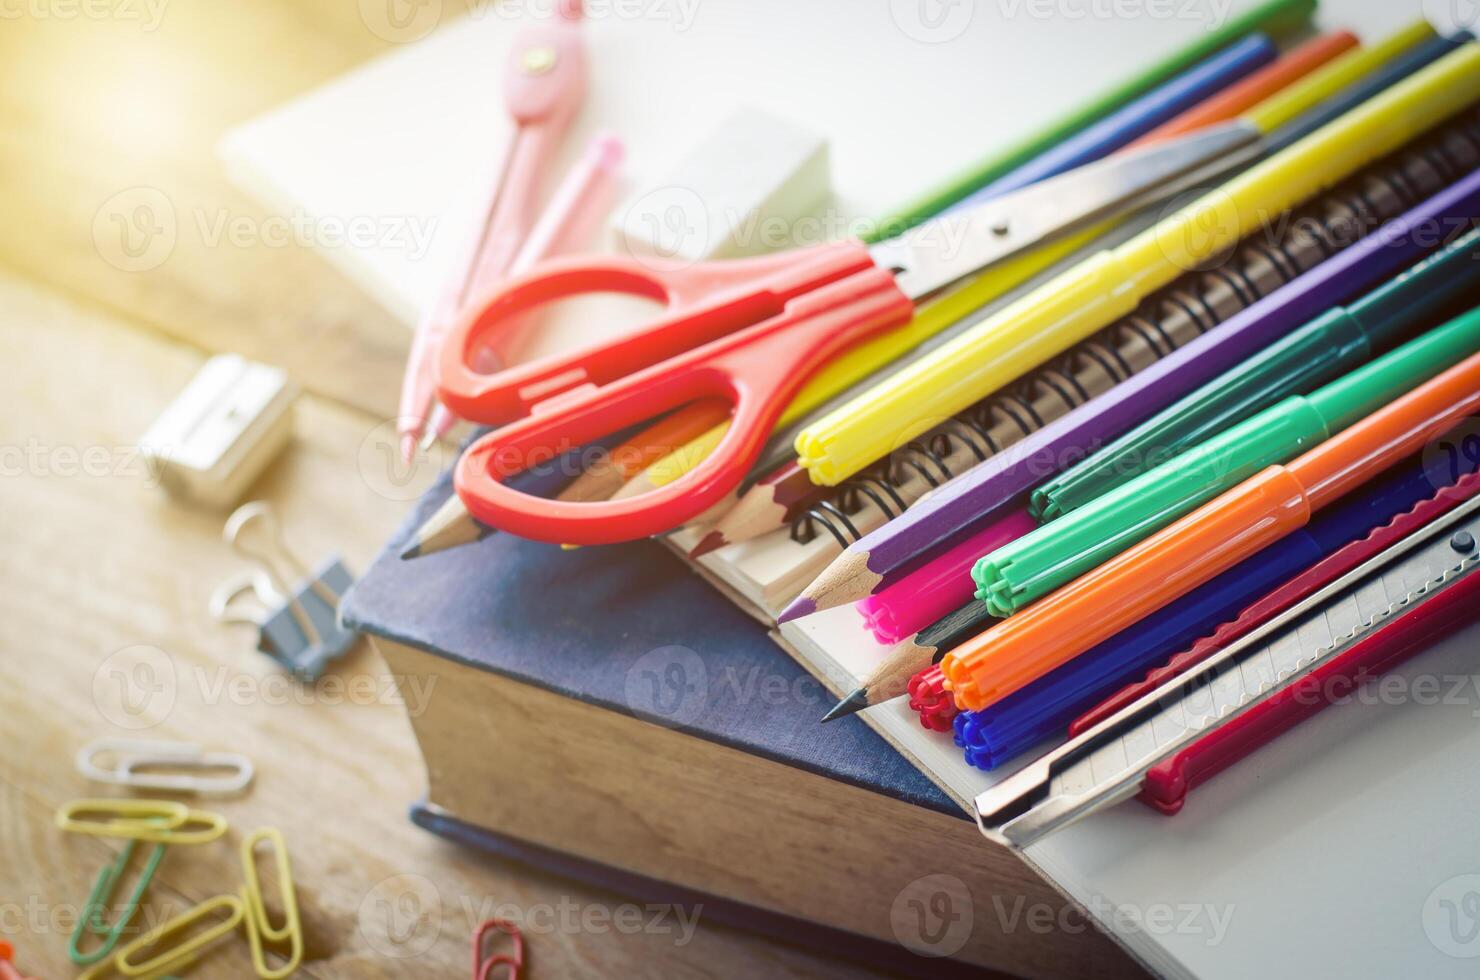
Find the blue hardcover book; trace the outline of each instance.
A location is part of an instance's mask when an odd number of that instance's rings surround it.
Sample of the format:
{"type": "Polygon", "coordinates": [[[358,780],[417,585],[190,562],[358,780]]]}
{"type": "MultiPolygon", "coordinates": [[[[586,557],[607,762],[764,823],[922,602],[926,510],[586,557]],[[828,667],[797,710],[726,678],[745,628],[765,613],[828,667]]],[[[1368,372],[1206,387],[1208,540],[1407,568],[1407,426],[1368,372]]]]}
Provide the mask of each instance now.
{"type": "Polygon", "coordinates": [[[705,919],[758,930],[898,971],[950,975],[956,962],[1019,974],[1132,975],[1140,972],[1132,959],[1096,928],[1046,943],[995,917],[977,915],[962,929],[957,902],[988,910],[995,894],[1063,907],[1065,899],[1018,855],[985,841],[957,803],[858,718],[818,724],[835,697],[773,642],[764,626],[741,611],[663,545],[648,541],[570,551],[505,535],[409,561],[397,557],[411,534],[451,493],[446,478],[419,505],[341,605],[345,622],[373,637],[395,676],[421,684],[418,710],[409,712],[429,770],[428,798],[412,808],[413,820],[444,836],[643,898],[703,904],[705,919]]]}

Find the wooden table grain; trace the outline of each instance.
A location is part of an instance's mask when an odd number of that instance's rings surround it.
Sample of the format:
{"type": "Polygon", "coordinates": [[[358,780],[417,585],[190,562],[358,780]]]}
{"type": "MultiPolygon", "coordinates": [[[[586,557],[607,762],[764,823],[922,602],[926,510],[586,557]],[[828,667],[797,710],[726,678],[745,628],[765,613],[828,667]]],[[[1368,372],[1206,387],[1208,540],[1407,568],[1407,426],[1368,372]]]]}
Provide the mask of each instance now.
{"type": "MultiPolygon", "coordinates": [[[[263,222],[271,213],[231,186],[214,155],[214,143],[232,126],[391,47],[368,23],[389,0],[28,0],[7,6],[0,37],[0,571],[0,935],[16,944],[20,966],[36,977],[68,977],[67,936],[96,871],[118,844],[57,831],[51,813],[68,798],[108,793],[76,775],[71,757],[84,742],[106,735],[188,739],[247,752],[259,770],[249,795],[215,804],[233,824],[227,840],[169,851],[141,919],[148,923],[237,886],[239,835],[270,823],[288,838],[309,941],[301,975],[326,978],[467,976],[469,936],[481,916],[497,909],[526,918],[531,976],[848,976],[859,971],[702,921],[691,934],[651,915],[612,915],[624,898],[455,847],[412,826],[406,814],[425,782],[406,712],[417,692],[402,692],[365,643],[317,685],[295,685],[255,649],[251,629],[216,624],[205,609],[212,588],[241,564],[219,537],[224,513],[184,508],[152,485],[133,443],[209,354],[229,350],[285,367],[304,387],[293,444],[247,496],[272,501],[305,560],[336,552],[362,570],[443,459],[432,457],[407,471],[392,464],[390,423],[408,334],[305,246],[209,239],[198,223],[228,217],[263,222]],[[159,201],[174,211],[177,233],[162,254],[156,238],[159,201]]],[[[191,977],[250,976],[245,944],[230,941],[191,970],[191,977]]],[[[429,1],[448,17],[470,0],[429,1]]]]}

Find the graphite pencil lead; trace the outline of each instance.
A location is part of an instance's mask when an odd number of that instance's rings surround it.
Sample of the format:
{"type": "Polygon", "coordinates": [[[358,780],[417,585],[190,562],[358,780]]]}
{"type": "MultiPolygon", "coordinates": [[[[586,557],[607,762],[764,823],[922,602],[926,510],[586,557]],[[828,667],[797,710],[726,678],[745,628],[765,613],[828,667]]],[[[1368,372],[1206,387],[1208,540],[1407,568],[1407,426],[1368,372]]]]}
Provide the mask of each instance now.
{"type": "Polygon", "coordinates": [[[856,689],[839,702],[821,719],[821,723],[826,723],[833,720],[850,715],[870,706],[867,688],[860,687],[856,689]]]}

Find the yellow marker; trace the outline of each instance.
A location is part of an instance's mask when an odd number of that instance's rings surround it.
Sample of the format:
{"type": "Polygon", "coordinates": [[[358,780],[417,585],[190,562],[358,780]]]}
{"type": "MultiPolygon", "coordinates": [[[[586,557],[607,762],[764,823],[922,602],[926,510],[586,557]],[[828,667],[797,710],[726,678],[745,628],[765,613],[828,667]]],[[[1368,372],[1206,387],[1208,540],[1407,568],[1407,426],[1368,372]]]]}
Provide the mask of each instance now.
{"type": "Polygon", "coordinates": [[[1262,132],[1269,133],[1292,121],[1309,109],[1335,95],[1394,59],[1435,36],[1435,31],[1427,21],[1419,20],[1371,47],[1359,47],[1343,54],[1250,109],[1243,118],[1255,124],[1262,132]]]}
{"type": "Polygon", "coordinates": [[[206,900],[152,929],[120,950],[112,961],[114,968],[125,976],[136,978],[155,977],[180,970],[197,959],[203,949],[233,931],[242,920],[244,909],[242,901],[235,895],[222,895],[206,900]],[[216,924],[193,935],[141,962],[132,962],[135,955],[160,945],[222,909],[226,910],[226,917],[216,924]]]}
{"type": "Polygon", "coordinates": [[[242,840],[241,851],[245,883],[240,892],[243,904],[248,942],[257,976],[263,980],[282,980],[297,970],[303,955],[303,933],[286,845],[280,830],[264,826],[242,840]],[[256,866],[255,847],[261,840],[271,843],[279,886],[279,901],[283,911],[283,925],[272,927],[263,896],[256,866]],[[264,949],[264,941],[275,944],[289,943],[289,952],[283,965],[274,970],[268,966],[264,949]]]}
{"type": "Polygon", "coordinates": [[[1480,98],[1480,46],[1472,41],[1183,208],[1121,246],[1097,253],[798,433],[796,445],[800,463],[818,484],[835,485],[939,422],[959,412],[1097,330],[1132,311],[1145,296],[1226,249],[1273,218],[1425,132],[1480,98]]]}
{"type": "Polygon", "coordinates": [[[63,805],[55,814],[55,823],[64,831],[169,844],[198,844],[210,842],[220,837],[228,827],[223,815],[208,811],[191,809],[174,801],[118,799],[78,799],[63,805]]]}
{"type": "MultiPolygon", "coordinates": [[[[1027,252],[994,266],[961,287],[920,307],[909,323],[854,346],[819,369],[803,387],[778,420],[777,429],[783,428],[858,382],[908,353],[926,340],[1003,295],[1093,241],[1113,225],[1107,223],[1027,252]]],[[[727,430],[729,424],[724,422],[675,450],[628,483],[644,480],[631,494],[620,490],[614,500],[672,482],[704,460],[727,430]]]]}

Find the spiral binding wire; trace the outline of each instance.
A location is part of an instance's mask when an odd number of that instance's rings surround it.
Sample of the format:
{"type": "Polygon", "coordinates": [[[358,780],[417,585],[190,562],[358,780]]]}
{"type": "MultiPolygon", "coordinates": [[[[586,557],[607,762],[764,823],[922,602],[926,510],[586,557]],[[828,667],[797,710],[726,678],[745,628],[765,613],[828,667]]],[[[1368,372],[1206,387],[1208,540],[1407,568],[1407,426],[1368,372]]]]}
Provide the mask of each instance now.
{"type": "Polygon", "coordinates": [[[824,529],[843,549],[863,536],[853,518],[871,502],[891,521],[911,504],[898,491],[913,473],[931,490],[956,475],[948,459],[963,447],[969,448],[974,466],[1162,358],[1373,232],[1378,227],[1480,165],[1480,108],[1470,108],[1461,118],[1420,142],[1359,173],[1313,203],[1292,213],[1288,221],[1274,223],[1148,298],[1135,311],[1063,352],[1011,387],[987,398],[839,486],[834,494],[792,521],[791,540],[808,544],[824,529]],[[1153,356],[1138,368],[1127,357],[1140,344],[1153,356]],[[1035,403],[1056,400],[1063,410],[1046,419],[1035,403]],[[1093,391],[1083,378],[1097,370],[1109,383],[1093,391]],[[1015,432],[1011,442],[1003,443],[991,434],[1003,427],[1015,432]]]}

